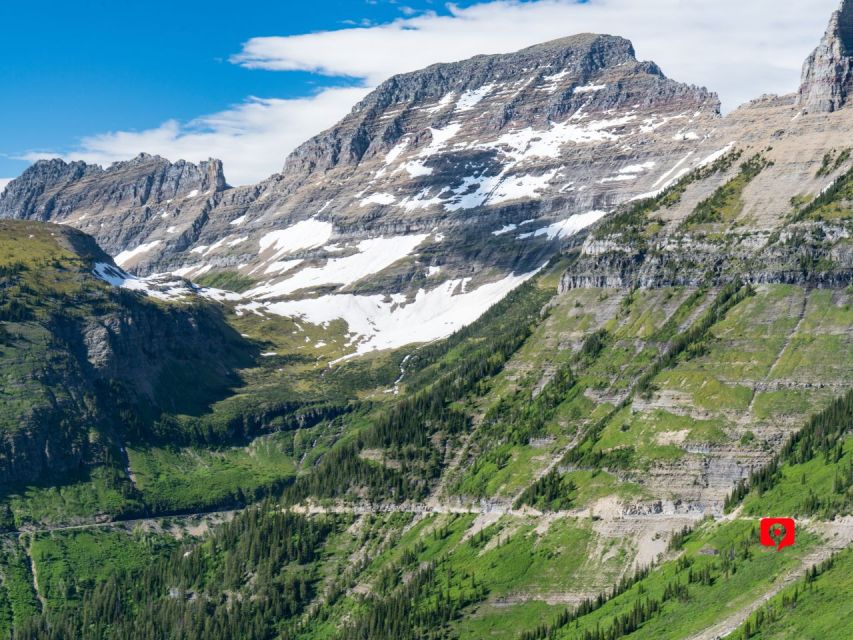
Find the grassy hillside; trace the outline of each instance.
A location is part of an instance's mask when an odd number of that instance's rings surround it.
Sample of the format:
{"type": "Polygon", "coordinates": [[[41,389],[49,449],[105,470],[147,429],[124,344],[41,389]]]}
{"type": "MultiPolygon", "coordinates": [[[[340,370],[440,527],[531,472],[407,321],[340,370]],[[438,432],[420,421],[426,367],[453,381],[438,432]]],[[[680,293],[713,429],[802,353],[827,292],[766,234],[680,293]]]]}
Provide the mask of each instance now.
{"type": "MultiPolygon", "coordinates": [[[[468,327],[446,340],[339,363],[347,333],[342,322],[322,328],[284,318],[222,311],[223,352],[235,358],[212,378],[194,375],[206,363],[185,344],[182,369],[155,375],[134,404],[106,413],[101,388],[56,398],[102,420],[70,422],[82,465],[17,485],[5,495],[2,514],[8,528],[32,528],[7,535],[0,561],[0,637],[65,638],[210,638],[599,640],[623,638],[691,638],[703,632],[770,638],[792,633],[846,637],[851,615],[848,599],[814,597],[833,589],[844,595],[849,551],[825,562],[853,540],[853,452],[850,434],[853,292],[839,270],[850,206],[844,178],[824,197],[795,203],[790,234],[762,235],[764,262],[787,270],[785,278],[749,278],[754,265],[736,247],[744,219],[743,196],[769,167],[759,156],[740,162],[735,152],[664,193],[603,221],[592,233],[610,241],[619,255],[582,256],[576,247],[468,327]],[[781,552],[759,546],[757,520],[766,515],[798,517],[798,544],[781,552]],[[164,515],[235,507],[257,503],[197,540],[198,522],[163,521],[164,515]],[[710,176],[719,182],[683,221],[667,216],[710,176]],[[125,527],[91,528],[92,519],[135,514],[156,516],[125,527]],[[662,234],[675,232],[684,244],[678,257],[661,244],[662,234]],[[584,278],[588,268],[616,274],[607,286],[584,278]],[[704,251],[723,256],[713,269],[700,269],[704,251]],[[45,530],[44,524],[79,523],[83,529],[45,530]],[[635,273],[645,274],[652,286],[632,287],[635,273]],[[825,238],[815,230],[834,224],[825,238]]],[[[10,297],[1,356],[12,366],[82,381],[87,351],[57,348],[56,310],[82,324],[142,306],[152,314],[214,313],[204,305],[168,305],[117,292],[89,277],[91,259],[46,236],[44,252],[24,269],[7,267],[7,289],[23,283],[44,295],[10,297]]],[[[15,370],[15,379],[34,386],[10,393],[9,416],[21,416],[55,380],[15,370]]],[[[113,368],[109,380],[129,381],[113,368]]]]}
{"type": "Polygon", "coordinates": [[[327,364],[336,352],[312,348],[321,335],[335,347],[327,331],[304,323],[258,322],[257,318],[239,317],[201,299],[167,302],[111,286],[92,275],[95,263],[111,261],[88,236],[67,227],[28,222],[0,221],[0,359],[5,383],[0,386],[0,437],[5,463],[0,469],[0,486],[4,506],[3,527],[82,522],[98,517],[128,517],[134,514],[205,510],[245,504],[292,481],[300,463],[309,465],[341,431],[335,420],[361,403],[373,404],[366,395],[387,388],[399,374],[400,355],[369,358],[329,370],[327,364]],[[317,337],[306,351],[306,333],[317,337]]]}

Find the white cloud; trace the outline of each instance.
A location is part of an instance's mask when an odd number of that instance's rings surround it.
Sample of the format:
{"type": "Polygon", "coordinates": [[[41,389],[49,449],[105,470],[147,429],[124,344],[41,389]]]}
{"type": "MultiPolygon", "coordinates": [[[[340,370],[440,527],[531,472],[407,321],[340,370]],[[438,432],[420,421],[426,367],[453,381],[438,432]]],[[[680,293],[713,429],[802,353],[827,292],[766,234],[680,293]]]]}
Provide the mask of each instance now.
{"type": "Polygon", "coordinates": [[[223,159],[226,178],[233,185],[254,183],[280,170],[287,153],[316,133],[331,126],[351,109],[352,105],[366,95],[367,88],[336,88],[325,90],[311,97],[289,100],[252,98],[240,105],[226,111],[203,117],[185,125],[171,120],[156,128],[135,132],[120,131],[101,134],[83,139],[78,150],[65,154],[39,152],[27,154],[24,158],[32,161],[42,158],[60,155],[70,160],[80,160],[105,166],[113,162],[130,158],[143,151],[164,156],[172,160],[183,159],[196,162],[212,157],[223,159]]]}
{"type": "Polygon", "coordinates": [[[748,0],[719,0],[712,2],[673,0],[592,0],[582,4],[572,0],[542,0],[527,2],[502,0],[461,8],[449,5],[450,16],[430,14],[401,19],[388,24],[284,37],[251,38],[231,61],[252,68],[311,71],[331,76],[344,75],[363,79],[373,85],[396,73],[411,71],[434,63],[463,59],[477,54],[509,52],[544,41],[583,32],[611,33],[632,39],[640,58],[656,61],[670,77],[716,90],[729,109],[764,92],[787,93],[797,89],[802,62],[817,42],[839,0],[748,0]]]}
{"type": "MultiPolygon", "coordinates": [[[[231,61],[247,67],[271,70],[305,70],[331,76],[347,76],[360,79],[366,87],[374,86],[393,74],[415,70],[436,62],[460,60],[477,54],[508,52],[551,39],[582,32],[599,32],[625,36],[633,41],[640,59],[655,60],[673,79],[705,86],[719,93],[727,110],[763,93],[788,93],[797,89],[802,61],[817,43],[838,0],[718,0],[714,2],[675,0],[591,0],[585,4],[570,0],[499,0],[462,8],[449,5],[450,16],[426,13],[405,17],[388,24],[356,27],[295,36],[252,38],[231,61]]],[[[243,105],[184,124],[172,120],[154,129],[137,132],[112,132],[85,138],[77,150],[63,155],[104,165],[146,152],[194,161],[217,157],[223,160],[228,181],[235,185],[256,182],[281,169],[286,155],[299,144],[339,120],[368,90],[359,88],[328,88],[311,97],[289,100],[251,98],[243,105]]],[[[31,160],[59,154],[30,153],[24,157],[31,160]]]]}
{"type": "Polygon", "coordinates": [[[8,183],[11,182],[12,178],[0,178],[0,193],[2,193],[8,183]]]}

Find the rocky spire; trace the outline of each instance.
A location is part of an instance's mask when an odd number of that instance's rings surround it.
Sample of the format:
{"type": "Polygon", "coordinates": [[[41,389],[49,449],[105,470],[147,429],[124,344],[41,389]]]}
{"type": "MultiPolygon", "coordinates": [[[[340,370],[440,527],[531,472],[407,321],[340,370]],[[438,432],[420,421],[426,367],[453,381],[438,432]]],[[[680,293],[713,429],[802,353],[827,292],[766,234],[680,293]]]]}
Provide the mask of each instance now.
{"type": "Polygon", "coordinates": [[[853,95],[853,0],[843,0],[840,9],[834,12],[825,35],[820,44],[805,62],[803,70],[798,102],[799,106],[808,112],[833,112],[843,107],[853,95]]]}

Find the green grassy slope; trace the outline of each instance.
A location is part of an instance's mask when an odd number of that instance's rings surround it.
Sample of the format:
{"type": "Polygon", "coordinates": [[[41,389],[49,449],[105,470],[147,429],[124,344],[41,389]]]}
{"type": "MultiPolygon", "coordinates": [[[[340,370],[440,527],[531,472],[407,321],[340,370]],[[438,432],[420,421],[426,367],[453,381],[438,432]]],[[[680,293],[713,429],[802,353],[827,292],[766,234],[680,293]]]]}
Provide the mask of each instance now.
{"type": "Polygon", "coordinates": [[[0,368],[0,443],[6,463],[0,469],[0,489],[5,510],[1,525],[11,528],[29,523],[55,524],[81,522],[98,517],[125,517],[135,514],[201,510],[245,504],[292,481],[300,463],[310,465],[340,433],[333,420],[392,384],[398,375],[401,356],[382,354],[328,370],[327,360],[338,355],[325,329],[287,320],[265,322],[256,317],[240,317],[202,300],[168,303],[112,287],[92,275],[93,263],[110,261],[90,238],[69,228],[30,222],[4,221],[0,223],[0,368]],[[312,347],[322,337],[331,343],[330,351],[312,347]],[[261,358],[259,353],[276,350],[278,356],[261,358]]]}

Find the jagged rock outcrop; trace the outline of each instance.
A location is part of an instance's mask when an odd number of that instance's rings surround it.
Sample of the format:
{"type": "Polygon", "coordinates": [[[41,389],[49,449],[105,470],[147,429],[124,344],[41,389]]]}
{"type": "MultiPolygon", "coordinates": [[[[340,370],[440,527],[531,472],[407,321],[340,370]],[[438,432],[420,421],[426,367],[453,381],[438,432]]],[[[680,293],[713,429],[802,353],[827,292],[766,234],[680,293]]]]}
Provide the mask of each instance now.
{"type": "Polygon", "coordinates": [[[105,250],[114,255],[124,250],[138,238],[147,236],[163,225],[162,206],[173,202],[175,210],[184,211],[194,220],[200,220],[205,197],[221,192],[227,188],[221,161],[212,159],[197,165],[183,161],[173,163],[161,157],[143,153],[130,161],[115,163],[106,169],[79,161],[69,163],[59,159],[38,161],[8,185],[0,198],[0,218],[61,222],[72,225],[95,236],[105,250]]]}
{"type": "Polygon", "coordinates": [[[804,64],[798,103],[805,111],[815,113],[836,111],[847,104],[853,92],[853,0],[843,0],[841,8],[833,14],[826,32],[820,44],[804,64]]]}

